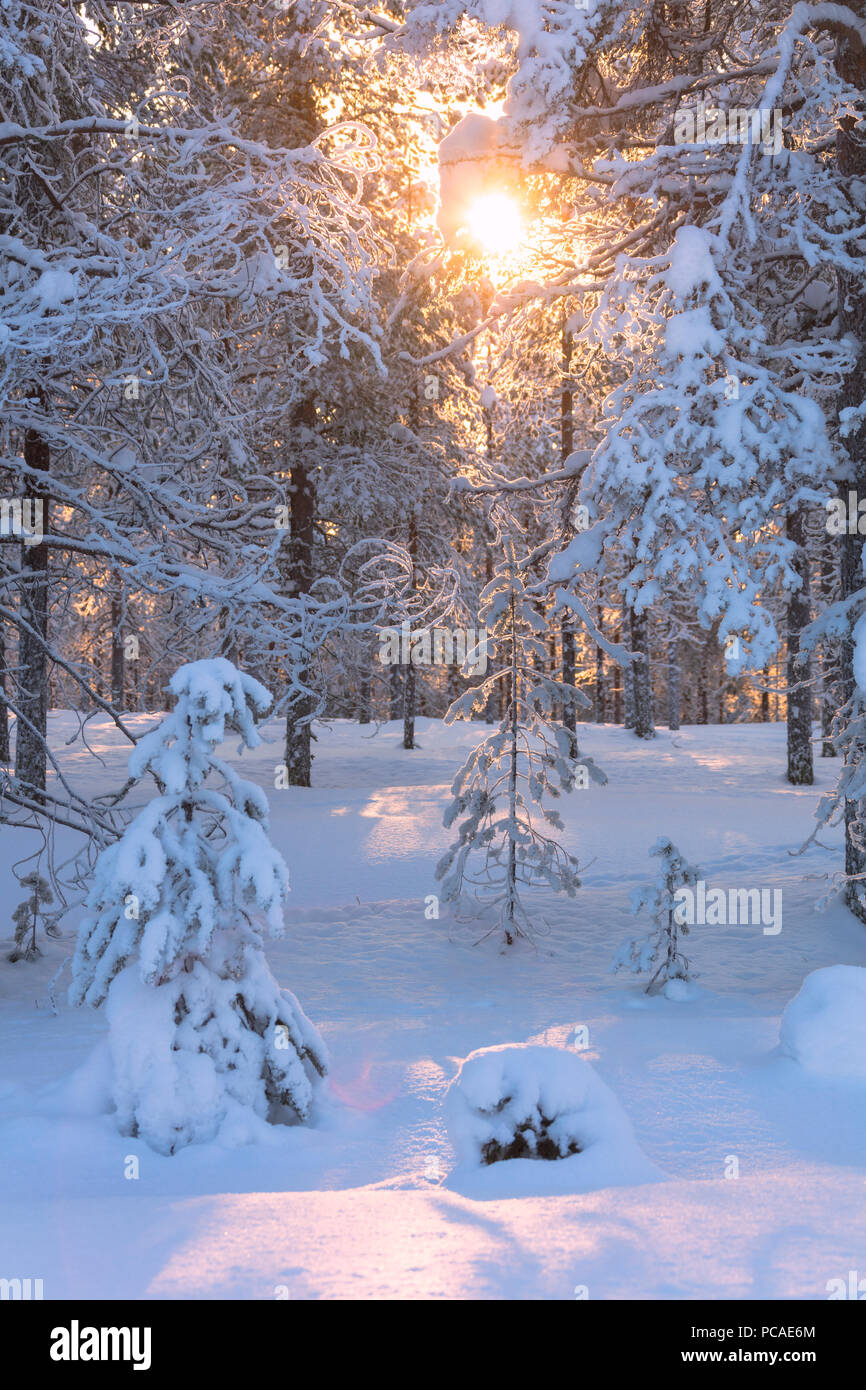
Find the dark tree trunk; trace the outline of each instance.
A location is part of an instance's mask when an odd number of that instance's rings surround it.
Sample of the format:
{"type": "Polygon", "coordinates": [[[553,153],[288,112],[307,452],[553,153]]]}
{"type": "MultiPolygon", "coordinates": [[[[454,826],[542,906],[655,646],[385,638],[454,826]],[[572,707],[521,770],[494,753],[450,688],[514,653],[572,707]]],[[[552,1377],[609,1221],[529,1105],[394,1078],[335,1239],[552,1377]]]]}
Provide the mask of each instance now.
{"type": "Polygon", "coordinates": [[[8,765],[11,760],[8,709],[5,698],[7,687],[6,636],[4,624],[0,621],[0,763],[8,765]]]}
{"type": "MultiPolygon", "coordinates": [[[[616,661],[613,671],[613,719],[615,725],[620,725],[623,721],[623,667],[616,661]]],[[[622,629],[618,628],[613,641],[618,645],[622,643],[622,629]]]]}
{"type": "MultiPolygon", "coordinates": [[[[849,332],[858,344],[857,359],[840,392],[839,409],[859,406],[866,394],[866,285],[849,271],[839,271],[839,324],[841,333],[849,332]]],[[[866,923],[866,903],[863,885],[853,877],[866,874],[866,844],[864,840],[866,809],[863,800],[846,798],[845,807],[845,871],[850,877],[846,887],[846,902],[854,914],[866,923]]],[[[848,185],[855,178],[866,179],[866,129],[863,122],[863,111],[866,101],[861,99],[859,112],[842,120],[837,132],[836,158],[839,177],[848,185]]],[[[841,37],[837,45],[836,68],[841,78],[866,98],[866,49],[854,37],[841,37]]],[[[843,443],[850,461],[847,484],[861,499],[866,496],[866,420],[861,420],[857,429],[845,437],[843,443]]],[[[841,596],[846,599],[863,587],[862,538],[846,532],[843,538],[841,572],[841,596]]],[[[849,634],[840,646],[840,697],[843,702],[850,700],[855,692],[853,643],[849,634]]],[[[858,764],[866,758],[866,747],[851,748],[848,759],[858,764]]],[[[864,10],[863,0],[853,0],[851,7],[861,17],[864,10]]]]}
{"type": "MultiPolygon", "coordinates": [[[[313,581],[313,550],[315,527],[315,486],[313,477],[308,471],[301,450],[297,447],[290,471],[290,534],[286,589],[289,596],[296,597],[309,592],[313,581]]],[[[307,787],[311,786],[312,742],[311,722],[314,706],[312,694],[302,693],[291,701],[286,718],[286,766],[289,785],[307,787]]],[[[313,428],[316,416],[314,400],[309,396],[295,411],[294,424],[313,428]]],[[[306,686],[312,678],[310,668],[304,665],[298,672],[299,681],[306,686]]]]}
{"type": "Polygon", "coordinates": [[[632,661],[623,669],[624,703],[624,728],[634,731],[636,722],[635,699],[635,665],[632,661]]]}
{"type": "Polygon", "coordinates": [[[709,704],[710,670],[712,658],[715,648],[715,640],[712,633],[707,633],[700,656],[698,668],[698,687],[696,724],[701,725],[709,725],[709,704]]]}
{"type": "MultiPolygon", "coordinates": [[[[49,677],[47,652],[49,589],[49,546],[44,543],[22,547],[22,572],[20,586],[19,612],[22,623],[18,646],[17,701],[21,716],[16,727],[15,776],[27,786],[35,801],[42,802],[46,783],[47,755],[47,721],[49,677]]],[[[27,465],[46,474],[50,471],[50,452],[48,444],[36,431],[27,430],[24,444],[24,458],[27,465]]],[[[28,495],[42,504],[43,531],[47,533],[49,528],[50,497],[47,484],[39,485],[28,478],[28,495]]]]}
{"type": "MultiPolygon", "coordinates": [[[[597,723],[604,723],[606,715],[606,684],[605,653],[603,648],[596,644],[595,653],[595,717],[597,723]]],[[[596,625],[600,633],[604,633],[603,623],[604,615],[603,603],[600,589],[600,595],[596,613],[596,625]]]]}
{"type": "Polygon", "coordinates": [[[787,696],[787,780],[793,785],[812,785],[814,781],[811,733],[812,696],[810,662],[807,654],[801,650],[800,635],[810,619],[810,576],[805,512],[801,509],[787,517],[787,536],[797,548],[794,567],[801,580],[801,587],[789,596],[787,608],[787,657],[786,674],[787,696]]]}
{"type": "MultiPolygon", "coordinates": [[[[406,668],[403,686],[403,736],[402,745],[405,750],[412,750],[416,747],[415,740],[415,729],[417,694],[417,669],[411,662],[411,649],[410,652],[410,663],[406,668]]],[[[417,528],[414,515],[410,518],[409,533],[409,551],[413,568],[411,590],[415,590],[415,568],[417,561],[417,528]]]]}
{"type": "MultiPolygon", "coordinates": [[[[495,722],[497,713],[495,705],[496,699],[496,688],[492,687],[485,704],[485,723],[491,725],[495,722]]],[[[488,585],[493,577],[493,563],[489,546],[485,546],[485,580],[488,585]]]]}
{"type": "Polygon", "coordinates": [[[400,718],[403,706],[402,686],[403,682],[401,667],[395,663],[390,666],[388,691],[389,699],[389,720],[396,720],[400,718]]]}
{"type": "Polygon", "coordinates": [[[630,614],[631,648],[636,655],[632,664],[633,680],[632,686],[634,717],[634,731],[637,737],[644,739],[654,738],[654,724],[652,684],[649,644],[649,626],[646,611],[638,615],[632,610],[630,614]]]}
{"type": "Polygon", "coordinates": [[[111,604],[111,697],[113,706],[120,711],[124,707],[125,687],[125,663],[124,638],[122,629],[123,621],[123,599],[120,576],[112,575],[111,604]]]}
{"type": "Polygon", "coordinates": [[[709,725],[709,706],[707,684],[707,673],[705,667],[702,667],[700,672],[698,696],[698,704],[697,717],[696,721],[698,725],[709,725]]]}
{"type": "Polygon", "coordinates": [[[516,920],[517,898],[517,842],[515,834],[517,811],[519,749],[519,705],[518,640],[516,630],[515,601],[512,595],[510,603],[511,667],[508,685],[510,702],[509,739],[508,761],[509,765],[508,855],[506,882],[505,931],[506,944],[511,945],[518,930],[516,920]]]}
{"type": "Polygon", "coordinates": [[[680,727],[681,693],[681,675],[679,649],[679,641],[675,638],[671,638],[668,645],[667,676],[668,712],[668,726],[670,731],[677,731],[680,727]]]}
{"type": "Polygon", "coordinates": [[[415,750],[415,728],[417,693],[417,670],[412,664],[406,668],[403,686],[403,736],[402,745],[405,750],[415,750]]]}
{"type": "Polygon", "coordinates": [[[456,664],[451,664],[448,668],[447,675],[446,692],[449,705],[457,699],[460,693],[460,678],[458,668],[456,664]]]}
{"type": "MultiPolygon", "coordinates": [[[[561,325],[562,375],[560,410],[560,459],[563,464],[573,451],[574,420],[573,415],[573,382],[570,374],[573,349],[573,337],[567,326],[567,311],[563,309],[561,325]]],[[[575,686],[576,668],[576,647],[575,636],[570,618],[566,615],[561,624],[562,682],[571,688],[575,686]]],[[[573,734],[576,730],[576,703],[566,698],[563,703],[562,722],[573,734]]]]}
{"type": "Polygon", "coordinates": [[[371,684],[370,655],[366,642],[362,641],[361,654],[361,667],[359,675],[358,714],[358,723],[364,725],[371,723],[371,684]]]}
{"type": "MultiPolygon", "coordinates": [[[[835,757],[835,748],[832,736],[834,720],[838,705],[838,642],[826,640],[821,645],[821,711],[822,757],[835,757]]],[[[820,582],[822,605],[825,609],[836,599],[838,590],[838,555],[836,537],[822,537],[820,561],[820,582]]]]}
{"type": "MultiPolygon", "coordinates": [[[[564,618],[561,625],[562,679],[563,684],[572,689],[575,685],[576,667],[576,648],[575,635],[568,618],[564,618]]],[[[562,722],[573,734],[576,730],[576,703],[566,697],[563,701],[562,722]]]]}

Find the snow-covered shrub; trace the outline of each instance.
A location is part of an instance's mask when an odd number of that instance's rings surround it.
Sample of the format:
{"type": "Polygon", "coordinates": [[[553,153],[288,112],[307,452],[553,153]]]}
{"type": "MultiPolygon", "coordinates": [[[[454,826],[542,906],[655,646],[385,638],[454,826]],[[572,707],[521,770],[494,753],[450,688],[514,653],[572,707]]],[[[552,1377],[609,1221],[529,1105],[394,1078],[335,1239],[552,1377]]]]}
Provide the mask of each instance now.
{"type": "Polygon", "coordinates": [[[253,717],[265,714],[272,700],[263,686],[221,658],[182,665],[169,684],[177,702],[173,712],[139,742],[128,763],[134,780],[152,774],[159,793],[100,857],[76,948],[70,997],[75,1004],[106,1005],[113,1072],[113,1097],[121,1133],[139,1136],[160,1152],[171,1153],[185,1144],[213,1139],[227,1120],[242,1124],[244,1111],[266,1120],[308,1118],[315,1080],[326,1071],[324,1046],[293,995],[274,980],[263,953],[263,935],[283,933],[282,904],[289,884],[286,864],[268,839],[268,800],[257,786],[239,777],[214,751],[231,731],[250,749],[260,742],[253,717]],[[219,788],[208,783],[211,773],[222,780],[219,788]]]}
{"type": "Polygon", "coordinates": [[[587,1147],[619,1130],[625,1120],[615,1098],[585,1059],[574,1053],[551,1045],[502,1045],[476,1051],[464,1060],[446,1096],[449,1133],[462,1163],[487,1165],[510,1159],[561,1159],[583,1152],[587,1147]]]}
{"type": "Polygon", "coordinates": [[[677,901],[678,890],[694,886],[698,881],[701,871],[687,863],[669,838],[662,836],[650,850],[651,855],[659,857],[661,862],[658,876],[655,881],[636,890],[632,895],[631,908],[636,915],[646,908],[655,923],[647,935],[630,938],[619,947],[612,964],[612,973],[625,969],[637,974],[653,972],[645,992],[650,994],[663,992],[670,998],[683,998],[682,989],[671,982],[688,982],[693,978],[688,959],[679,951],[679,936],[688,934],[688,926],[680,920],[681,908],[677,901]]]}
{"type": "Polygon", "coordinates": [[[816,970],[806,977],[798,993],[785,1009],[781,1019],[780,1038],[782,1051],[797,1061],[806,1070],[820,1076],[866,1079],[866,967],[837,965],[816,970]]]}

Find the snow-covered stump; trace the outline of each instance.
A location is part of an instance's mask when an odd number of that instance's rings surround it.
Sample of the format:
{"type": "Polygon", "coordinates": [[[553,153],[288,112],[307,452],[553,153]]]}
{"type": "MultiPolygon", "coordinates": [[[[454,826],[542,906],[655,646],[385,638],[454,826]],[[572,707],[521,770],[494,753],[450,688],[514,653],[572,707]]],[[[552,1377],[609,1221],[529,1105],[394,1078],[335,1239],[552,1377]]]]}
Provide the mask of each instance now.
{"type": "Polygon", "coordinates": [[[609,1185],[655,1180],[660,1175],[639,1150],[632,1128],[616,1097],[582,1056],[565,1049],[548,1045],[512,1044],[477,1050],[464,1060],[447,1093],[445,1104],[449,1135],[457,1153],[456,1186],[481,1194],[493,1188],[498,1191],[588,1190],[609,1185]]]}
{"type": "Polygon", "coordinates": [[[785,1009],[781,1018],[780,1039],[782,1053],[797,1061],[808,1073],[826,1078],[866,1081],[866,967],[836,965],[815,970],[806,977],[798,993],[785,1009]]]}
{"type": "Polygon", "coordinates": [[[178,702],[173,712],[139,742],[128,763],[134,780],[152,774],[159,793],[100,857],[74,957],[70,1002],[107,1007],[112,1098],[120,1130],[169,1155],[188,1143],[211,1141],[227,1125],[235,1136],[246,1137],[259,1122],[304,1121],[310,1116],[316,1080],[327,1071],[324,1045],[292,994],[278,985],[264,959],[263,936],[283,933],[282,905],[289,885],[286,864],[268,839],[268,804],[262,789],[240,777],[216,755],[216,748],[232,731],[240,735],[242,746],[254,749],[260,742],[253,719],[270,709],[271,695],[257,682],[221,658],[181,666],[169,685],[178,702]]]}

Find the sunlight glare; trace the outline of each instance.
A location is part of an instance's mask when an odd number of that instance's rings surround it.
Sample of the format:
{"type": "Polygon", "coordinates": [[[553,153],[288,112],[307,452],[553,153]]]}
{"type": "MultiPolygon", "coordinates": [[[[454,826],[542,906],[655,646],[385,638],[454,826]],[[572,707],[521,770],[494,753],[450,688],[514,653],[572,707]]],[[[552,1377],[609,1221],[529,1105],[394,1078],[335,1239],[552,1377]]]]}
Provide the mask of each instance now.
{"type": "Polygon", "coordinates": [[[517,250],[521,240],[522,228],[519,210],[514,201],[504,193],[491,193],[480,198],[471,206],[467,219],[467,230],[489,255],[504,256],[517,250]]]}

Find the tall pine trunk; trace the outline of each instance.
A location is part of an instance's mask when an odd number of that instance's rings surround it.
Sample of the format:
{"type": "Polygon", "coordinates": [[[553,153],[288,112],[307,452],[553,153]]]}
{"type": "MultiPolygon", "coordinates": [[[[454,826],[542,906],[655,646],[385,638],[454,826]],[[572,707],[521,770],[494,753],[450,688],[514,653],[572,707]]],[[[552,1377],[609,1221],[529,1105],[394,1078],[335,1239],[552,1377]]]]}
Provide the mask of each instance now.
{"type": "MultiPolygon", "coordinates": [[[[866,49],[852,37],[840,37],[836,54],[836,67],[840,77],[860,93],[859,112],[843,119],[837,131],[836,158],[838,173],[848,185],[855,179],[866,180],[866,130],[862,121],[866,104],[866,49]]],[[[857,357],[853,368],[843,384],[838,402],[839,408],[859,407],[866,395],[866,286],[850,272],[839,271],[839,333],[849,333],[858,344],[857,357]]],[[[866,806],[862,800],[845,798],[845,870],[849,878],[846,888],[846,902],[853,913],[866,923],[866,902],[862,902],[863,886],[853,877],[866,874],[866,806]]],[[[866,419],[861,419],[858,427],[842,440],[849,458],[847,485],[862,500],[866,495],[866,419]]],[[[841,597],[848,598],[863,587],[862,537],[846,532],[843,538],[841,572],[841,597]]],[[[853,642],[850,633],[840,646],[840,698],[844,703],[855,694],[853,642]]],[[[848,758],[858,763],[866,760],[866,745],[849,750],[848,758]]],[[[853,0],[851,7],[861,17],[866,7],[862,0],[853,0]]]]}
{"type": "MultiPolygon", "coordinates": [[[[406,668],[403,685],[403,736],[402,745],[405,750],[415,750],[415,726],[417,699],[417,671],[411,659],[412,655],[410,646],[410,663],[406,668]]],[[[410,519],[409,532],[409,552],[412,564],[412,576],[411,589],[414,593],[416,585],[415,575],[417,560],[417,527],[414,514],[410,519]]]]}
{"type": "MultiPolygon", "coordinates": [[[[46,784],[47,756],[48,665],[49,547],[44,541],[32,546],[22,546],[22,568],[19,592],[19,616],[22,624],[19,630],[17,673],[17,701],[20,714],[16,727],[15,774],[36,802],[42,802],[46,784]]],[[[47,443],[35,430],[27,430],[24,444],[24,457],[26,465],[47,475],[50,470],[50,451],[47,443]]],[[[29,495],[42,504],[43,530],[47,533],[49,526],[50,495],[46,483],[39,484],[28,478],[27,486],[29,495]]]]}
{"type": "Polygon", "coordinates": [[[361,656],[361,667],[359,675],[358,706],[358,721],[361,726],[371,723],[371,684],[370,655],[366,641],[362,639],[361,656]]]}
{"type": "Polygon", "coordinates": [[[770,722],[770,693],[768,688],[770,679],[770,666],[764,666],[762,674],[763,688],[761,692],[760,703],[760,716],[761,722],[770,722]]]}
{"type": "MultiPolygon", "coordinates": [[[[313,580],[313,551],[315,524],[315,484],[297,445],[290,472],[290,526],[289,559],[285,575],[287,592],[292,598],[309,593],[313,580]]],[[[304,693],[295,697],[290,703],[286,719],[286,765],[289,785],[307,787],[311,786],[312,738],[311,722],[314,706],[312,694],[304,693]]],[[[315,422],[315,401],[309,396],[295,409],[294,424],[311,428],[315,422]]],[[[310,668],[305,664],[298,672],[298,678],[305,687],[312,678],[310,668]]]]}
{"type": "Polygon", "coordinates": [[[648,615],[645,611],[639,614],[632,610],[630,616],[631,646],[635,656],[632,666],[632,687],[634,718],[634,731],[637,737],[644,739],[654,738],[654,722],[651,667],[650,663],[648,615]]]}
{"type": "Polygon", "coordinates": [[[417,700],[417,672],[415,667],[411,664],[406,668],[403,685],[403,734],[402,745],[405,750],[412,750],[416,748],[415,737],[415,727],[417,700]]]}
{"type": "Polygon", "coordinates": [[[810,579],[805,510],[799,509],[787,518],[787,536],[797,548],[794,567],[801,581],[801,587],[789,596],[787,608],[787,657],[786,674],[787,696],[787,780],[793,785],[812,785],[814,781],[811,730],[812,699],[810,662],[807,654],[801,650],[800,635],[810,619],[810,579]]]}
{"type": "MultiPolygon", "coordinates": [[[[623,721],[623,689],[624,667],[616,660],[613,670],[613,721],[615,725],[620,725],[623,721]]],[[[614,641],[618,645],[622,643],[622,630],[620,626],[616,631],[614,641]]]]}
{"type": "Polygon", "coordinates": [[[516,628],[515,600],[512,593],[510,601],[511,635],[511,660],[510,683],[511,711],[509,738],[509,826],[505,926],[506,944],[511,945],[518,930],[515,918],[517,902],[517,850],[516,827],[517,802],[518,746],[519,731],[518,714],[518,645],[516,628]]]}
{"type": "Polygon", "coordinates": [[[389,719],[395,721],[400,718],[403,705],[402,692],[403,674],[401,668],[396,662],[389,667],[388,698],[389,719]]]}
{"type": "Polygon", "coordinates": [[[111,701],[116,710],[122,710],[124,705],[125,689],[125,662],[124,639],[122,628],[123,620],[123,605],[122,580],[117,573],[111,575],[111,701]]]}
{"type": "Polygon", "coordinates": [[[624,668],[623,674],[624,694],[624,728],[633,732],[636,723],[635,700],[635,680],[634,663],[631,663],[624,668]]]}
{"type": "Polygon", "coordinates": [[[10,743],[8,709],[5,697],[7,689],[6,633],[4,624],[0,620],[0,763],[8,765],[10,761],[10,743]]]}
{"type": "MultiPolygon", "coordinates": [[[[495,722],[497,714],[495,687],[488,696],[485,705],[485,723],[490,726],[495,722]]],[[[485,548],[485,583],[489,584],[493,576],[493,564],[489,544],[485,548]]]]}
{"type": "Polygon", "coordinates": [[[675,637],[671,637],[668,644],[667,659],[668,726],[670,731],[676,731],[680,729],[681,696],[681,678],[679,642],[675,637]]]}
{"type": "MultiPolygon", "coordinates": [[[[835,714],[838,707],[838,642],[826,638],[821,644],[821,732],[822,736],[821,757],[835,757],[835,748],[832,736],[835,714]]],[[[822,607],[826,609],[837,598],[838,584],[838,554],[836,537],[822,536],[820,559],[820,582],[822,607]]]]}
{"type": "MultiPolygon", "coordinates": [[[[562,683],[570,688],[574,688],[576,673],[576,648],[575,635],[569,619],[566,617],[561,621],[562,683]]],[[[564,699],[562,709],[562,723],[571,733],[576,733],[576,704],[574,700],[564,699]]]]}
{"type": "MultiPolygon", "coordinates": [[[[604,723],[606,714],[606,684],[605,653],[603,648],[596,643],[595,654],[595,715],[597,723],[604,723]]],[[[600,585],[596,616],[596,625],[599,632],[604,633],[603,622],[604,618],[603,593],[600,585]]]]}
{"type": "MultiPolygon", "coordinates": [[[[574,422],[573,415],[573,385],[570,373],[573,348],[573,336],[569,330],[566,311],[563,307],[561,326],[562,372],[560,423],[560,460],[563,465],[573,451],[574,422]]],[[[562,682],[570,688],[574,688],[576,675],[576,648],[575,635],[570,617],[566,613],[561,623],[562,682]]],[[[567,699],[563,702],[562,723],[573,735],[576,731],[576,701],[567,699]]]]}
{"type": "Polygon", "coordinates": [[[711,631],[706,637],[700,655],[698,669],[698,690],[696,724],[704,726],[709,724],[709,690],[711,666],[715,650],[715,638],[711,631]]]}

